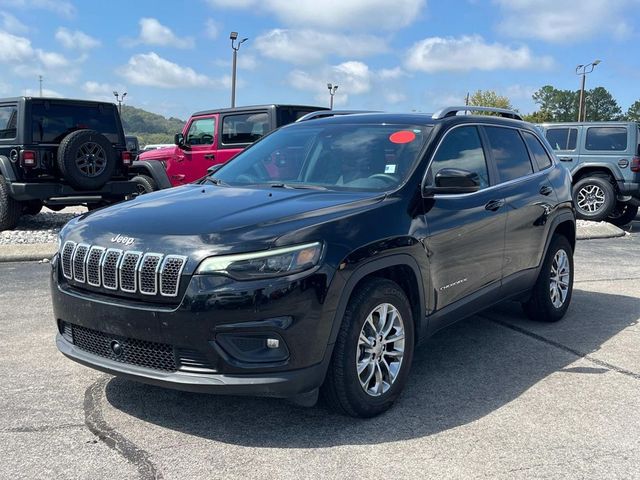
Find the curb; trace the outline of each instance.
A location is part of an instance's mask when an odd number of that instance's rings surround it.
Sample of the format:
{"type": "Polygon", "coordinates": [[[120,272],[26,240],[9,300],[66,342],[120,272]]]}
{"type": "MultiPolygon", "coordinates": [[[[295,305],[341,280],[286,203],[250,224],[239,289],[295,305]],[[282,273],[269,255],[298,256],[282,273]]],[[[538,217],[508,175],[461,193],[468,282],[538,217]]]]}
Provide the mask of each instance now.
{"type": "Polygon", "coordinates": [[[58,249],[56,243],[45,243],[43,244],[13,244],[0,246],[0,263],[5,262],[39,261],[46,259],[51,259],[58,249]]]}
{"type": "Polygon", "coordinates": [[[576,240],[581,240],[604,239],[622,237],[626,235],[626,232],[620,228],[607,222],[595,222],[579,220],[577,222],[576,240]]]}

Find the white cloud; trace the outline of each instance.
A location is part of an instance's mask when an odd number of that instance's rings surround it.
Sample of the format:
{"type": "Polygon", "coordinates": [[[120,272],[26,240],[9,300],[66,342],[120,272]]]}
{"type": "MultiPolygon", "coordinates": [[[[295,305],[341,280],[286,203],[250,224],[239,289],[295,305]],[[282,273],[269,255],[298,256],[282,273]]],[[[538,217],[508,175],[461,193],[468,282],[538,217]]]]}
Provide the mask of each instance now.
{"type": "MultiPolygon", "coordinates": [[[[45,88],[42,88],[42,97],[55,97],[59,98],[64,96],[63,94],[57,91],[45,88]]],[[[32,97],[40,96],[40,92],[39,89],[34,89],[28,88],[23,91],[24,96],[34,96],[32,97]]]]}
{"type": "Polygon", "coordinates": [[[628,21],[627,9],[630,13],[637,11],[639,4],[636,0],[582,0],[578,3],[574,0],[493,0],[500,6],[504,13],[504,19],[499,23],[498,28],[501,33],[518,38],[535,38],[550,42],[567,43],[573,43],[602,34],[622,38],[629,36],[633,30],[631,25],[628,21]]]}
{"type": "Polygon", "coordinates": [[[87,50],[98,47],[100,45],[100,41],[79,30],[71,31],[62,27],[56,31],[55,36],[56,40],[68,49],[87,50]]]}
{"type": "Polygon", "coordinates": [[[67,0],[3,0],[3,5],[30,10],[39,9],[48,10],[68,18],[75,16],[76,10],[72,3],[67,0]]]}
{"type": "Polygon", "coordinates": [[[332,67],[332,78],[346,91],[351,94],[362,94],[370,91],[372,78],[371,72],[367,65],[358,61],[348,61],[332,67]]]}
{"type": "Polygon", "coordinates": [[[216,39],[220,33],[221,25],[217,22],[211,18],[208,18],[205,22],[205,37],[212,39],[216,39]]]}
{"type": "Polygon", "coordinates": [[[487,43],[481,36],[463,36],[456,38],[429,37],[416,43],[410,48],[405,63],[407,69],[427,72],[456,71],[513,69],[522,69],[551,66],[553,62],[550,57],[535,57],[527,46],[522,46],[515,48],[499,43],[487,43]]]}
{"type": "MultiPolygon", "coordinates": [[[[119,69],[119,73],[130,82],[136,85],[166,88],[173,88],[203,86],[209,85],[214,86],[214,81],[202,74],[195,72],[192,68],[179,65],[169,61],[161,57],[153,52],[146,54],[138,54],[131,57],[126,65],[119,69]]],[[[223,80],[218,83],[223,86],[223,80]]]]}
{"type": "Polygon", "coordinates": [[[6,12],[0,12],[0,16],[2,28],[8,32],[16,34],[23,34],[29,31],[28,27],[19,20],[14,16],[6,12]]]}
{"type": "Polygon", "coordinates": [[[207,0],[211,5],[226,8],[248,8],[266,11],[274,15],[286,24],[295,25],[315,26],[330,29],[374,28],[391,30],[405,27],[417,19],[426,4],[426,0],[324,0],[320,3],[316,0],[207,0]]]}
{"type": "Polygon", "coordinates": [[[384,80],[396,80],[408,74],[400,67],[396,67],[394,68],[390,68],[382,69],[377,72],[378,77],[384,80]]]}
{"type": "Polygon", "coordinates": [[[256,38],[255,47],[263,56],[295,64],[310,64],[319,62],[329,55],[334,55],[342,57],[358,58],[386,52],[388,48],[385,41],[380,38],[370,35],[347,35],[311,30],[298,30],[274,29],[256,38]]]}
{"type": "Polygon", "coordinates": [[[37,57],[46,69],[54,69],[59,68],[66,67],[70,64],[69,60],[62,55],[54,52],[47,52],[40,50],[36,50],[37,57]]]}
{"type": "Polygon", "coordinates": [[[34,49],[32,48],[30,40],[24,37],[16,36],[9,33],[0,31],[0,62],[20,62],[28,59],[34,55],[34,49]]]}
{"type": "Polygon", "coordinates": [[[138,37],[134,39],[124,39],[125,46],[132,46],[140,44],[158,46],[166,46],[184,49],[195,47],[194,39],[190,37],[181,38],[174,34],[170,28],[161,24],[156,18],[143,18],[139,20],[140,29],[140,33],[138,37]]]}

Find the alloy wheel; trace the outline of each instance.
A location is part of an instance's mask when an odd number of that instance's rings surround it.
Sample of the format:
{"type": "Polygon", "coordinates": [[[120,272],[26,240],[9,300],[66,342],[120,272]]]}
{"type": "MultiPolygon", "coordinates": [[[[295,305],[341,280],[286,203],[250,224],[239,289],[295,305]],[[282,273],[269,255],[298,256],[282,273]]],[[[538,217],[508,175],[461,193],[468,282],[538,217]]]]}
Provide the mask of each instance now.
{"type": "Polygon", "coordinates": [[[549,291],[552,304],[556,308],[561,308],[565,302],[568,294],[570,278],[571,273],[569,259],[567,253],[562,248],[556,252],[551,266],[549,291]]]}
{"type": "Polygon", "coordinates": [[[98,144],[94,142],[85,142],[78,150],[75,161],[77,167],[86,177],[97,177],[104,171],[107,165],[107,156],[105,150],[98,144]]]}
{"type": "Polygon", "coordinates": [[[605,191],[597,185],[591,184],[587,184],[580,189],[577,196],[577,206],[583,211],[589,213],[594,213],[600,210],[605,203],[605,191]]]}

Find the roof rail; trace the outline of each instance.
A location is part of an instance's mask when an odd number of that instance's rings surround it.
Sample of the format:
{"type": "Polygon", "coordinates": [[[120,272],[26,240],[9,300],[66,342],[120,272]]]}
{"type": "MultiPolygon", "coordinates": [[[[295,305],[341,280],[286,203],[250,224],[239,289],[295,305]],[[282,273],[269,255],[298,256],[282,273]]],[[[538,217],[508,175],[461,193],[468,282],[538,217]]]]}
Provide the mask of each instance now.
{"type": "Polygon", "coordinates": [[[459,111],[480,112],[487,112],[496,113],[503,117],[518,120],[523,120],[523,118],[516,112],[512,110],[500,108],[479,106],[472,106],[469,105],[465,106],[457,106],[447,107],[438,111],[431,116],[435,120],[442,119],[448,117],[455,116],[459,111]]]}
{"type": "Polygon", "coordinates": [[[382,113],[378,111],[362,110],[322,110],[308,113],[296,120],[296,123],[314,119],[329,117],[334,116],[347,115],[369,113],[382,113]]]}

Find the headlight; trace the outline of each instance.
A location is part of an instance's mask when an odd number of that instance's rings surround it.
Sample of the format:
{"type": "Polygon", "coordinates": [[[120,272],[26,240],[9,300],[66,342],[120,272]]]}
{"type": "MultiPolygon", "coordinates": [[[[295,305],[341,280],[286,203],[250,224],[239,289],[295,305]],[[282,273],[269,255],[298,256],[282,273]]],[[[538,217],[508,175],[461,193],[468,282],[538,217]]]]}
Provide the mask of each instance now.
{"type": "Polygon", "coordinates": [[[292,274],[312,268],[318,263],[322,249],[321,242],[313,243],[258,252],[232,255],[210,257],[202,261],[195,274],[212,274],[219,273],[228,275],[238,280],[244,280],[273,277],[292,274]]]}

